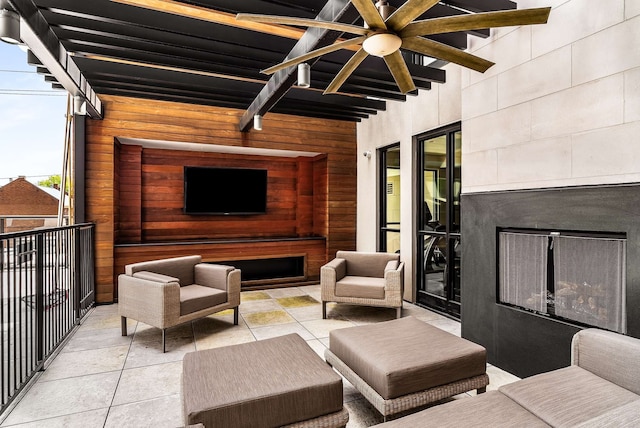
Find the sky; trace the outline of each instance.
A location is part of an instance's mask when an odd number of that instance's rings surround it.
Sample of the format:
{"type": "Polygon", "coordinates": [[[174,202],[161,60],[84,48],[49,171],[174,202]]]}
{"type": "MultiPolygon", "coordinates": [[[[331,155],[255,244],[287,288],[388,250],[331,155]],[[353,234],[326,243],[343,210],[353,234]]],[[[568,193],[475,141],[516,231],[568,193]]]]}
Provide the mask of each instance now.
{"type": "Polygon", "coordinates": [[[0,41],[0,186],[19,176],[24,176],[33,183],[62,172],[65,130],[65,117],[67,105],[66,90],[53,90],[50,83],[44,81],[44,76],[36,73],[36,68],[27,64],[27,54],[17,46],[5,43],[0,41]]]}

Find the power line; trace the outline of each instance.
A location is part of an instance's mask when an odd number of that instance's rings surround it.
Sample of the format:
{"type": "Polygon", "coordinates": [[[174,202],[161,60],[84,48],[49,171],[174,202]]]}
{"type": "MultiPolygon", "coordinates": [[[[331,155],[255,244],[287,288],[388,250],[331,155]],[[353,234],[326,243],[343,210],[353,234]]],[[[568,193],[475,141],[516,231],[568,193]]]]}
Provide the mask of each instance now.
{"type": "Polygon", "coordinates": [[[13,73],[18,73],[33,74],[37,74],[37,72],[36,71],[20,70],[14,70],[0,69],[0,72],[13,73]]]}

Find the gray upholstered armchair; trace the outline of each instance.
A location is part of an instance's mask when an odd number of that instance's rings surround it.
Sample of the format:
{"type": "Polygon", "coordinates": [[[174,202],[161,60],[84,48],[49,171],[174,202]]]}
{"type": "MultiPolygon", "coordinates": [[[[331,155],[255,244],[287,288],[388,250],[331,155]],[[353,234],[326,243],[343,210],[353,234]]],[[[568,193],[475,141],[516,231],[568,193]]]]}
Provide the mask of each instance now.
{"type": "Polygon", "coordinates": [[[399,254],[389,253],[342,251],[337,251],[335,259],[324,265],[321,269],[320,275],[323,318],[326,318],[326,302],[340,302],[361,305],[397,308],[397,319],[402,315],[404,262],[400,261],[399,254]]]}
{"type": "Polygon", "coordinates": [[[127,336],[127,318],[131,318],[162,329],[162,343],[163,353],[166,349],[165,329],[227,309],[234,309],[234,324],[238,325],[238,309],[240,301],[241,271],[231,266],[202,263],[201,256],[187,256],[181,257],[136,263],[125,266],[125,273],[120,275],[118,281],[118,303],[122,324],[122,335],[127,336]]]}

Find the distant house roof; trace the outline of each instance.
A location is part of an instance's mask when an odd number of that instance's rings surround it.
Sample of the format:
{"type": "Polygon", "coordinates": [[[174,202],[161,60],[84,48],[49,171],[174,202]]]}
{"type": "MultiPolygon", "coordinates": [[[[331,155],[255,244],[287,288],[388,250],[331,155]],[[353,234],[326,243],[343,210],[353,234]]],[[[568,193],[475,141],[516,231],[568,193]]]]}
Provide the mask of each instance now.
{"type": "Polygon", "coordinates": [[[0,215],[56,215],[58,211],[59,197],[59,190],[43,188],[27,181],[25,177],[20,177],[1,187],[0,188],[0,215]],[[58,192],[56,196],[51,192],[58,192]]]}

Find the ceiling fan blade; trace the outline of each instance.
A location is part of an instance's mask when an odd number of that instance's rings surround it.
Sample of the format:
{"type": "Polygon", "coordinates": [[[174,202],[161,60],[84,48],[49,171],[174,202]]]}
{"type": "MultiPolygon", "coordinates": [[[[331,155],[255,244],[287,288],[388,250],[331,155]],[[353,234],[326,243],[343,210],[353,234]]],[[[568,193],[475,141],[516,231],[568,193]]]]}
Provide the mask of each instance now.
{"type": "Polygon", "coordinates": [[[387,29],[387,27],[379,12],[371,0],[351,0],[351,2],[358,11],[370,29],[387,29]]]}
{"type": "Polygon", "coordinates": [[[354,45],[362,43],[366,38],[366,36],[361,36],[332,44],[325,47],[314,50],[276,65],[261,71],[264,74],[272,74],[282,69],[299,64],[313,58],[345,48],[354,45]]]}
{"type": "Polygon", "coordinates": [[[383,58],[389,69],[401,92],[405,94],[416,89],[415,85],[405,61],[400,52],[400,50],[396,50],[395,52],[384,57],[383,58]]]}
{"type": "Polygon", "coordinates": [[[404,4],[393,13],[386,21],[387,27],[397,32],[401,30],[408,24],[439,2],[438,0],[407,0],[404,4]]]}
{"type": "Polygon", "coordinates": [[[458,64],[464,67],[472,69],[483,73],[495,63],[484,59],[448,45],[424,38],[416,37],[411,37],[402,39],[402,48],[426,55],[432,57],[458,64]]]}
{"type": "Polygon", "coordinates": [[[407,25],[399,34],[402,38],[408,37],[429,35],[460,31],[465,31],[489,28],[525,25],[538,24],[543,24],[547,22],[551,7],[539,8],[488,12],[437,18],[413,22],[407,25]]]}
{"type": "Polygon", "coordinates": [[[363,27],[336,22],[322,21],[314,19],[268,15],[240,13],[236,15],[236,20],[241,21],[246,21],[263,23],[287,25],[312,27],[316,27],[344,32],[351,34],[366,35],[370,30],[363,27]]]}
{"type": "Polygon", "coordinates": [[[323,94],[333,93],[337,92],[342,85],[348,78],[353,72],[362,62],[369,54],[363,49],[359,49],[343,67],[340,71],[330,83],[325,90],[323,94]]]}

